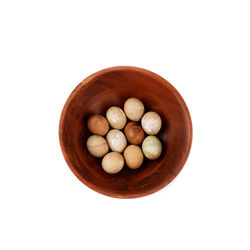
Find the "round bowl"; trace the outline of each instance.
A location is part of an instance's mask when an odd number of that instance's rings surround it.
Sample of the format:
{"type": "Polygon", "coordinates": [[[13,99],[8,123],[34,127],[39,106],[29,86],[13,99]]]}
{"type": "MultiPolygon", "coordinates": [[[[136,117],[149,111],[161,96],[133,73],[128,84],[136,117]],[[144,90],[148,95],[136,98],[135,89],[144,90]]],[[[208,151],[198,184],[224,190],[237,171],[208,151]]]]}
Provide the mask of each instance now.
{"type": "Polygon", "coordinates": [[[164,79],[156,74],[147,70],[139,68],[126,66],[121,66],[105,69],[93,74],[81,82],[73,91],[66,102],[60,118],[59,135],[61,148],[65,159],[72,172],[85,184],[92,189],[102,194],[113,197],[120,198],[133,198],[140,197],[151,194],[161,189],[171,182],[178,174],[184,166],[190,151],[192,139],[192,125],[190,115],[187,107],[182,97],[172,85],[164,79]],[[91,135],[87,128],[87,121],[90,116],[94,114],[101,114],[105,116],[106,110],[112,106],[118,106],[122,108],[126,100],[131,97],[135,97],[139,99],[144,103],[145,111],[155,111],[161,116],[162,122],[162,128],[157,136],[162,141],[163,149],[161,156],[156,160],[149,160],[145,159],[143,164],[139,169],[135,170],[130,169],[125,166],[118,174],[107,174],[102,168],[101,163],[101,159],[93,157],[87,150],[86,144],[87,138],[91,135]]]}

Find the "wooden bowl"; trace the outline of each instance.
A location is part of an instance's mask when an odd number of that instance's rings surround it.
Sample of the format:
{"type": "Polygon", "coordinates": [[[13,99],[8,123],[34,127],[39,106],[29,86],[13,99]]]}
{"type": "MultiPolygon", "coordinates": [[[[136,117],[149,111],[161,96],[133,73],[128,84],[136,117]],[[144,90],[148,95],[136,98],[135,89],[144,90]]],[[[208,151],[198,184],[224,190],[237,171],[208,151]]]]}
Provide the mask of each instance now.
{"type": "Polygon", "coordinates": [[[171,84],[161,77],[152,72],[140,68],[124,66],[105,69],[93,74],[84,80],[76,87],[67,100],[62,112],[60,121],[59,134],[61,148],[65,159],[72,172],[85,184],[92,189],[102,194],[113,197],[120,198],[133,198],[140,197],[151,194],[161,189],[171,182],[182,169],[186,161],[190,151],[192,139],[192,125],[190,115],[187,107],[184,101],[178,92],[171,84]],[[91,135],[87,128],[87,121],[89,117],[94,114],[101,114],[105,116],[106,110],[112,106],[118,106],[122,108],[126,100],[131,97],[135,97],[141,100],[144,104],[146,111],[155,111],[161,116],[163,124],[158,136],[162,143],[163,147],[163,151],[160,157],[156,160],[151,161],[146,159],[141,167],[136,170],[131,170],[125,166],[120,173],[112,175],[104,172],[101,165],[101,159],[96,158],[89,154],[86,147],[87,138],[91,135]]]}

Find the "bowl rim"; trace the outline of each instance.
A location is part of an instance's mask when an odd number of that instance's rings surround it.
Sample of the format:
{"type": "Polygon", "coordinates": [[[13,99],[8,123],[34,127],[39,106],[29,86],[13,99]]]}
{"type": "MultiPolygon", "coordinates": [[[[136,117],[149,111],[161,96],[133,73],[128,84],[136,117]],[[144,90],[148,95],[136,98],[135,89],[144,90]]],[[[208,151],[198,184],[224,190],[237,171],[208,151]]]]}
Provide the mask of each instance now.
{"type": "Polygon", "coordinates": [[[98,71],[90,75],[80,82],[73,90],[67,99],[64,105],[60,116],[59,125],[59,141],[62,153],[65,160],[68,166],[73,173],[81,182],[94,191],[101,194],[109,197],[126,199],[133,198],[138,198],[150,195],[162,189],[172,182],[176,178],[183,168],[187,160],[190,153],[193,139],[193,129],[191,116],[188,108],[183,98],[174,86],[165,79],[159,75],[151,71],[146,69],[133,66],[113,66],[98,71]],[[182,161],[179,165],[178,170],[169,178],[156,187],[141,193],[126,195],[110,194],[97,187],[90,182],[86,180],[83,176],[78,173],[73,165],[68,158],[66,148],[63,141],[63,127],[66,114],[69,106],[71,102],[75,96],[81,88],[89,83],[93,79],[98,76],[111,72],[116,71],[122,71],[120,70],[128,71],[132,71],[144,74],[155,77],[159,82],[170,89],[170,90],[176,97],[181,104],[184,109],[187,116],[188,121],[189,125],[189,144],[186,152],[182,161]]]}

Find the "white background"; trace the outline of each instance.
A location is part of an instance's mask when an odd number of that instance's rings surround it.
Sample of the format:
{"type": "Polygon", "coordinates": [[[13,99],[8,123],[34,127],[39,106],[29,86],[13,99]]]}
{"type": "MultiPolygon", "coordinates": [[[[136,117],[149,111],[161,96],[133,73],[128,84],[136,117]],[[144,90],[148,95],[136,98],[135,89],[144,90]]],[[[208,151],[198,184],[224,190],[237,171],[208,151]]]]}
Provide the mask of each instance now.
{"type": "Polygon", "coordinates": [[[110,250],[145,249],[192,249],[250,249],[250,202],[250,162],[249,158],[250,126],[249,114],[250,100],[249,96],[250,76],[250,10],[249,1],[196,0],[182,1],[127,1],[98,1],[94,0],[68,1],[0,0],[0,204],[0,250],[31,249],[106,249],[110,250]],[[180,175],[166,189],[147,197],[128,200],[113,199],[96,193],[85,186],[72,174],[65,162],[59,146],[58,129],[60,114],[67,97],[78,83],[92,73],[104,68],[119,65],[130,65],[148,69],[164,77],[178,89],[189,107],[193,122],[194,136],[190,157],[180,175]]]}

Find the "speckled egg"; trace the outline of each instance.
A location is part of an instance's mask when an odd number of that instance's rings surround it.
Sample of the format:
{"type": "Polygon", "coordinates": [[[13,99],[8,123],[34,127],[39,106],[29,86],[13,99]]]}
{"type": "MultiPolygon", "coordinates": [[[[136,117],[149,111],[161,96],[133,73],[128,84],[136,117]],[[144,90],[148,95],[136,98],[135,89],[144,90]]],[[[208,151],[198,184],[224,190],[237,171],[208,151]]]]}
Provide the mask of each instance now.
{"type": "Polygon", "coordinates": [[[137,145],[141,144],[144,139],[145,135],[144,131],[140,125],[141,124],[139,124],[135,122],[129,122],[125,127],[124,132],[126,137],[129,143],[137,145]]]}
{"type": "Polygon", "coordinates": [[[109,125],[107,120],[104,116],[100,115],[92,115],[88,120],[87,125],[89,130],[94,134],[103,136],[107,133],[109,129],[109,125]]]}
{"type": "Polygon", "coordinates": [[[113,106],[108,109],[106,113],[106,117],[111,127],[117,129],[123,129],[126,123],[127,119],[125,114],[122,109],[116,106],[113,106]]]}
{"type": "Polygon", "coordinates": [[[87,148],[90,153],[91,154],[96,157],[103,157],[109,150],[108,144],[106,140],[101,136],[97,135],[93,135],[89,137],[87,141],[87,148]]]}
{"type": "Polygon", "coordinates": [[[102,167],[104,171],[110,174],[114,174],[119,172],[123,167],[124,165],[124,161],[123,157],[120,153],[116,152],[111,152],[106,155],[105,156],[102,161],[102,167]]]}
{"type": "Polygon", "coordinates": [[[140,147],[136,145],[131,145],[127,147],[124,152],[124,158],[127,166],[132,169],[136,169],[140,167],[142,165],[144,157],[142,151],[140,147]]]}
{"type": "Polygon", "coordinates": [[[152,112],[147,112],[142,118],[141,123],[142,127],[147,134],[150,135],[155,135],[160,131],[162,124],[162,122],[160,116],[155,112],[154,112],[150,111],[152,112]]]}
{"type": "Polygon", "coordinates": [[[115,129],[113,129],[109,131],[106,137],[108,143],[111,150],[117,152],[123,152],[127,144],[127,141],[124,134],[119,130],[115,129]]]}
{"type": "Polygon", "coordinates": [[[144,154],[148,159],[153,160],[157,159],[161,154],[162,150],[162,145],[159,139],[155,136],[147,136],[144,140],[142,144],[142,150],[144,154]]]}
{"type": "Polygon", "coordinates": [[[124,110],[127,117],[132,121],[139,121],[144,113],[144,106],[142,102],[139,99],[135,98],[130,98],[125,102],[124,106],[124,110]]]}

